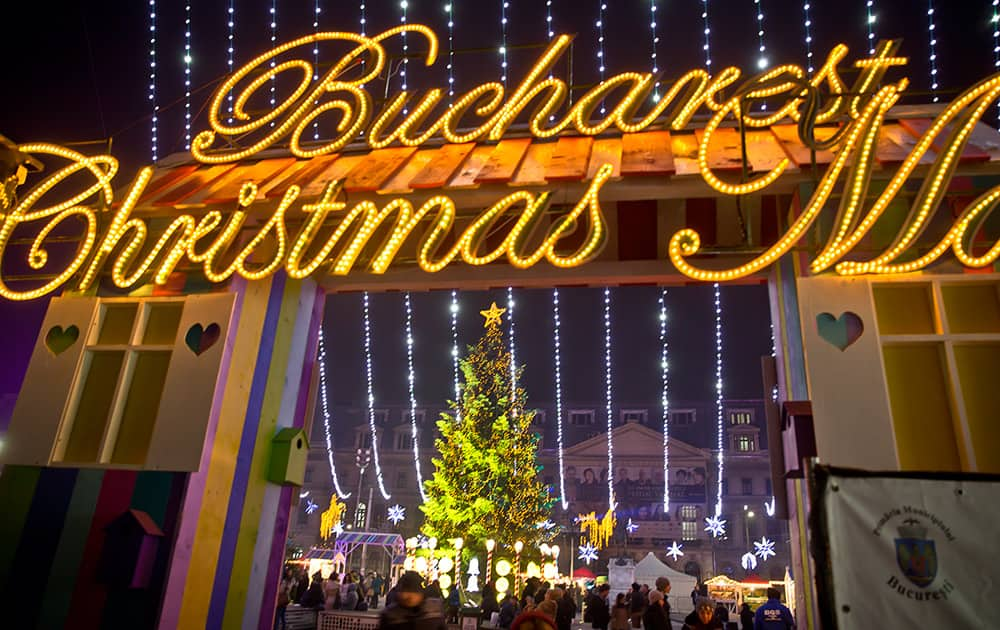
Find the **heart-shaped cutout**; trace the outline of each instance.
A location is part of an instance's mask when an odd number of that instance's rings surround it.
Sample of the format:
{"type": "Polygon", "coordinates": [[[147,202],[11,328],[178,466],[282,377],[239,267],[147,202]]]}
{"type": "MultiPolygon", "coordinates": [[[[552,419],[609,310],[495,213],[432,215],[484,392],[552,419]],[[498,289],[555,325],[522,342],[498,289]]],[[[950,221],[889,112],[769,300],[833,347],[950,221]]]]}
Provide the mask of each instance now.
{"type": "Polygon", "coordinates": [[[63,329],[61,326],[57,325],[51,328],[46,335],[45,342],[49,350],[53,355],[57,356],[75,344],[79,337],[79,328],[75,325],[71,325],[63,329]]]}
{"type": "Polygon", "coordinates": [[[864,331],[864,323],[858,315],[848,310],[835,318],[831,313],[825,312],[816,315],[817,331],[821,338],[841,351],[845,350],[859,339],[864,331]]]}
{"type": "Polygon", "coordinates": [[[189,328],[185,336],[185,342],[189,349],[196,355],[200,355],[212,347],[219,339],[221,330],[217,323],[211,323],[207,327],[203,327],[200,323],[196,323],[189,328]]]}

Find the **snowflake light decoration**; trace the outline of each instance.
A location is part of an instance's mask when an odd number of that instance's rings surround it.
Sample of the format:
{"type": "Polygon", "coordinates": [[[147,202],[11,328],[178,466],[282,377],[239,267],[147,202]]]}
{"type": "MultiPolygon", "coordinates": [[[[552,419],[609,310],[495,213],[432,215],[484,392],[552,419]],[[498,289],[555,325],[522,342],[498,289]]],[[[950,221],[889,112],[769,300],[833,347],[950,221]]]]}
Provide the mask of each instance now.
{"type": "Polygon", "coordinates": [[[578,558],[583,561],[585,561],[588,565],[593,561],[597,560],[598,556],[598,548],[589,542],[579,546],[579,551],[578,558]]]}
{"type": "Polygon", "coordinates": [[[725,525],[727,521],[718,516],[708,517],[705,520],[706,524],[705,531],[710,532],[712,536],[717,538],[722,536],[726,533],[725,525]]]}
{"type": "Polygon", "coordinates": [[[772,496],[769,502],[765,502],[764,506],[767,516],[773,517],[775,513],[775,498],[776,497],[772,496]]]}
{"type": "Polygon", "coordinates": [[[548,531],[556,527],[556,523],[550,520],[546,520],[540,522],[536,524],[536,528],[542,530],[548,531]]]}
{"type": "Polygon", "coordinates": [[[627,533],[631,534],[638,530],[639,525],[633,522],[631,518],[629,518],[626,525],[625,530],[626,528],[627,533]]]}
{"type": "Polygon", "coordinates": [[[684,556],[682,549],[683,545],[673,541],[669,549],[667,550],[666,555],[671,557],[673,561],[677,561],[678,557],[684,556]]]}
{"type": "Polygon", "coordinates": [[[764,536],[760,542],[754,542],[754,548],[755,546],[754,554],[760,557],[762,561],[766,561],[769,556],[776,556],[776,552],[774,550],[775,543],[764,536]]]}
{"type": "Polygon", "coordinates": [[[344,532],[344,528],[342,523],[338,522],[333,528],[333,529],[334,534],[338,536],[344,532]]]}
{"type": "Polygon", "coordinates": [[[388,508],[388,519],[395,525],[404,520],[405,520],[405,508],[397,504],[388,508]]]}
{"type": "Polygon", "coordinates": [[[742,566],[745,570],[749,571],[754,570],[757,566],[757,559],[753,553],[748,552],[742,556],[741,561],[742,566]]]}
{"type": "Polygon", "coordinates": [[[311,514],[319,509],[319,505],[311,500],[307,500],[307,504],[305,508],[306,514],[311,514]]]}

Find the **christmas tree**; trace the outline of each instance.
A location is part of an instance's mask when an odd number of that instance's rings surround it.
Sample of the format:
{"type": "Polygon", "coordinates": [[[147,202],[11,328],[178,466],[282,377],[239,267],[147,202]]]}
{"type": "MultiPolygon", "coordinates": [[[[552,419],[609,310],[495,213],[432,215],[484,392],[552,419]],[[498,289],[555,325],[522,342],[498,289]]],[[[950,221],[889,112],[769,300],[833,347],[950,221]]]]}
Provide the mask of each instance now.
{"type": "Polygon", "coordinates": [[[554,502],[547,489],[538,479],[539,467],[536,457],[538,436],[529,429],[534,412],[525,410],[526,394],[522,387],[515,387],[524,369],[519,366],[512,375],[511,356],[505,346],[501,329],[502,310],[494,304],[484,312],[486,332],[460,363],[465,382],[460,401],[451,401],[452,413],[444,413],[438,423],[440,437],[435,441],[439,456],[433,460],[435,472],[425,485],[427,500],[421,508],[425,515],[424,534],[442,539],[462,537],[467,541],[482,541],[492,538],[502,545],[510,545],[519,540],[529,546],[541,541],[547,532],[537,525],[546,520],[554,502]]]}

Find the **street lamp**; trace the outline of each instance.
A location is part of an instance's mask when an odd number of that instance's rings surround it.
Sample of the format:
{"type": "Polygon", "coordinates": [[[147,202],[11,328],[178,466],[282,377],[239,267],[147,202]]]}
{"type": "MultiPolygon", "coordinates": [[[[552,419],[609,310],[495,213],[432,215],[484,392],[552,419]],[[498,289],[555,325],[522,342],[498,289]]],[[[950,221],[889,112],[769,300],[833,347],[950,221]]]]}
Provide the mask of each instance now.
{"type": "Polygon", "coordinates": [[[750,521],[754,518],[755,514],[753,510],[749,509],[749,505],[744,505],[743,507],[745,515],[744,519],[745,533],[745,540],[747,545],[749,546],[751,541],[749,532],[750,528],[750,521]]]}
{"type": "MultiPolygon", "coordinates": [[[[367,504],[362,503],[361,498],[362,487],[365,471],[369,465],[371,460],[371,448],[359,448],[356,452],[356,465],[359,469],[359,477],[356,508],[354,523],[355,527],[362,528],[367,532],[371,510],[372,494],[373,488],[370,488],[369,497],[367,504]],[[364,511],[363,518],[361,511],[364,505],[364,511]]],[[[362,577],[365,573],[367,548],[367,544],[363,544],[360,565],[360,570],[362,577]]]]}

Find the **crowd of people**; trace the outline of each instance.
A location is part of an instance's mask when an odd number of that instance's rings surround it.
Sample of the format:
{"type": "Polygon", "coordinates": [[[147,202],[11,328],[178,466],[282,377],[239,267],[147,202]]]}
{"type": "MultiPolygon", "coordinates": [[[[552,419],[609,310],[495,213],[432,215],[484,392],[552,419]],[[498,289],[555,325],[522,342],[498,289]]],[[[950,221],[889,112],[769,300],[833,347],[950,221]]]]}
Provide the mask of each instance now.
{"type": "MultiPolygon", "coordinates": [[[[609,584],[597,585],[585,593],[575,585],[552,584],[534,577],[528,579],[520,595],[509,593],[500,598],[492,582],[484,585],[479,610],[482,622],[501,630],[572,630],[578,613],[582,608],[584,624],[596,630],[675,630],[668,596],[671,590],[670,579],[663,577],[657,578],[653,588],[635,583],[627,593],[618,593],[611,602],[609,584]]],[[[281,583],[275,627],[284,630],[284,611],[293,601],[305,608],[335,610],[365,610],[378,607],[386,583],[377,573],[371,572],[362,579],[356,572],[345,573],[342,578],[335,573],[325,579],[317,572],[309,583],[303,571],[288,569],[281,583]]],[[[385,595],[385,608],[380,615],[379,630],[446,630],[448,624],[458,624],[462,603],[459,589],[451,588],[446,598],[437,580],[426,584],[419,573],[407,570],[385,595]]],[[[736,620],[730,621],[730,610],[722,603],[716,603],[697,587],[691,593],[694,610],[684,618],[679,630],[792,630],[795,626],[791,611],[782,604],[780,590],[772,588],[767,590],[768,600],[754,611],[744,602],[736,620]]]]}

